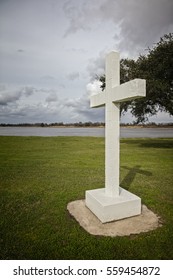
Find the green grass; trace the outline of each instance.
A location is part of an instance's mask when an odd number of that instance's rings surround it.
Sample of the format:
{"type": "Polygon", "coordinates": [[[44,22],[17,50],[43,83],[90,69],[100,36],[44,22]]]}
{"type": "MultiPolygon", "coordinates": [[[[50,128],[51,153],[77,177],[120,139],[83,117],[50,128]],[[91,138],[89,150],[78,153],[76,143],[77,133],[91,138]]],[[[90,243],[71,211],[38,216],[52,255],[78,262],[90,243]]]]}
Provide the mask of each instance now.
{"type": "Polygon", "coordinates": [[[173,259],[173,174],[172,170],[173,164],[173,139],[127,139],[121,140],[121,186],[141,197],[144,204],[150,209],[160,216],[163,226],[155,230],[137,235],[132,235],[128,237],[109,237],[93,236],[86,232],[69,214],[67,210],[67,204],[71,201],[84,198],[85,190],[104,187],[104,139],[91,137],[2,137],[0,139],[0,259],[7,259],[173,259]]]}

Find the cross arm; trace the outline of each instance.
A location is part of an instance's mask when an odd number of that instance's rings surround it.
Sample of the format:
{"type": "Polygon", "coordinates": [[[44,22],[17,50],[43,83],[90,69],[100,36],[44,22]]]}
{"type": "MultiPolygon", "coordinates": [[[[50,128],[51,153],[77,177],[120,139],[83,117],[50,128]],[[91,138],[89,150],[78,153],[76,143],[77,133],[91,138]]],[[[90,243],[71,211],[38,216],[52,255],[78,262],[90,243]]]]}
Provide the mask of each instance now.
{"type": "Polygon", "coordinates": [[[111,95],[112,102],[122,102],[127,101],[138,98],[145,97],[146,95],[146,80],[142,79],[135,79],[118,86],[112,88],[111,95]]]}
{"type": "Polygon", "coordinates": [[[106,102],[105,92],[101,92],[103,93],[99,93],[95,95],[92,95],[90,98],[90,106],[91,108],[100,107],[104,106],[106,102]]]}

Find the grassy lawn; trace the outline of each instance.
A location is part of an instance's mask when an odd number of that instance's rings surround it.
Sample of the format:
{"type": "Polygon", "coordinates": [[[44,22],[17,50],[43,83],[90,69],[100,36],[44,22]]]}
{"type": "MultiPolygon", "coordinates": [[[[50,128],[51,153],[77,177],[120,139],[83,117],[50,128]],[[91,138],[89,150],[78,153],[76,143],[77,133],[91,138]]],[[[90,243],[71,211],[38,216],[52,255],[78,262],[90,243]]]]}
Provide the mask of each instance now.
{"type": "Polygon", "coordinates": [[[121,186],[141,197],[143,204],[160,216],[163,226],[151,232],[127,237],[103,237],[93,236],[84,231],[75,220],[71,217],[66,209],[68,202],[84,198],[85,190],[104,187],[104,139],[92,137],[6,137],[0,136],[0,259],[7,259],[173,259],[173,167],[173,139],[127,139],[121,140],[121,186]]]}

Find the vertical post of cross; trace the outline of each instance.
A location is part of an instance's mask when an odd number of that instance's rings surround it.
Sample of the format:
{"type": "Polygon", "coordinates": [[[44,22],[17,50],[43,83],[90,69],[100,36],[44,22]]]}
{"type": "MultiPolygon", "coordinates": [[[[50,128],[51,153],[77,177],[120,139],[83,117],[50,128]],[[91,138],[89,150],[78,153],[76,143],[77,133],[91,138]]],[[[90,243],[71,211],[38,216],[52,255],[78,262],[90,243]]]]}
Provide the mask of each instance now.
{"type": "Polygon", "coordinates": [[[119,126],[120,110],[120,103],[112,103],[112,88],[120,85],[120,57],[118,52],[112,52],[107,55],[106,60],[106,92],[105,125],[106,126],[105,133],[105,191],[106,195],[112,197],[119,196],[119,144],[120,130],[119,126]]]}
{"type": "Polygon", "coordinates": [[[105,130],[105,188],[95,189],[86,191],[86,198],[85,202],[87,207],[99,218],[102,223],[108,222],[138,215],[141,213],[141,199],[137,196],[120,187],[119,184],[119,157],[120,149],[119,145],[120,141],[120,125],[119,121],[120,117],[120,103],[126,101],[146,96],[146,81],[142,79],[135,79],[120,85],[120,63],[119,54],[116,52],[110,52],[106,58],[106,88],[105,92],[99,93],[90,97],[90,106],[94,108],[104,106],[106,107],[105,122],[106,127],[105,130]]]}

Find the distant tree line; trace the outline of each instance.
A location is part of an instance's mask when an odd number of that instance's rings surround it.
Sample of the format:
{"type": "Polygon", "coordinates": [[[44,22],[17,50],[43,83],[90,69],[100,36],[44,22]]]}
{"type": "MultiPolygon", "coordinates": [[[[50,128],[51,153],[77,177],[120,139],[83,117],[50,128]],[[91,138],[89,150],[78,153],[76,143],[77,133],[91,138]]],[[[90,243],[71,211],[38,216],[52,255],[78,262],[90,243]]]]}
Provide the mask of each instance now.
{"type": "MultiPolygon", "coordinates": [[[[0,127],[105,127],[105,123],[103,122],[92,122],[88,121],[90,122],[85,122],[67,123],[60,122],[48,123],[50,124],[46,123],[20,123],[16,124],[4,123],[0,123],[0,127]]],[[[156,127],[162,127],[164,126],[173,127],[173,123],[159,123],[151,122],[149,123],[143,123],[142,126],[149,127],[155,126],[156,127]]],[[[133,123],[121,123],[120,126],[136,126],[136,125],[140,126],[142,125],[134,121],[133,123]]]]}
{"type": "Polygon", "coordinates": [[[93,122],[87,121],[89,122],[85,122],[67,123],[60,122],[48,123],[42,123],[44,122],[38,123],[20,123],[16,124],[4,123],[0,123],[0,126],[3,127],[17,126],[18,127],[72,127],[70,126],[77,127],[104,127],[105,125],[105,123],[103,122],[93,122]]]}

